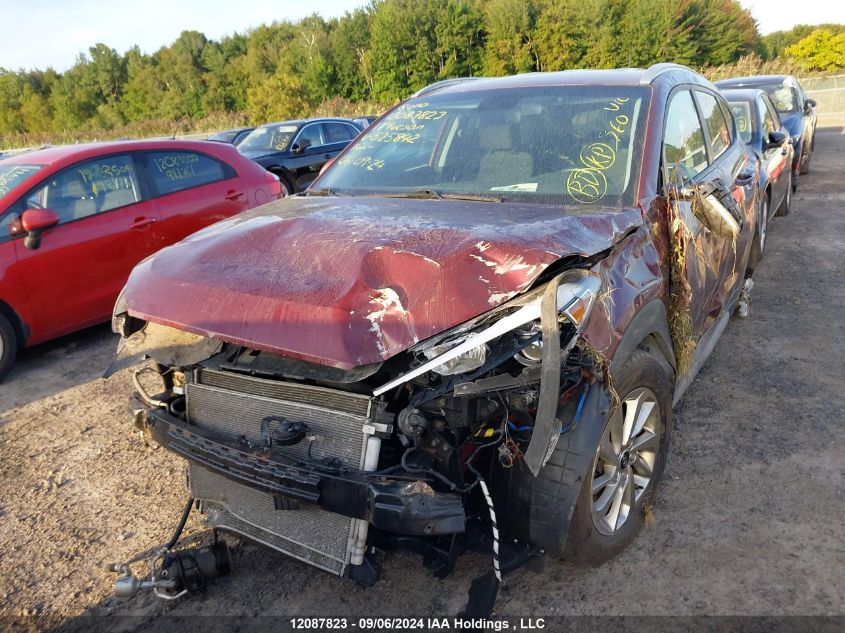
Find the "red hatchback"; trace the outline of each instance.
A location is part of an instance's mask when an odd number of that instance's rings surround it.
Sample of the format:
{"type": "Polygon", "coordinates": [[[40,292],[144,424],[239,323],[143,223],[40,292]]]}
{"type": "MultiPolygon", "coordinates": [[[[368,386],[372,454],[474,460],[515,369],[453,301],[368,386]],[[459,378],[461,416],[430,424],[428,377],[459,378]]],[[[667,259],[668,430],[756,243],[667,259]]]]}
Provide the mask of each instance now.
{"type": "Polygon", "coordinates": [[[278,178],[239,154],[234,147],[212,142],[164,141],[117,142],[49,148],[0,159],[0,380],[10,368],[19,348],[32,345],[109,319],[116,298],[133,267],[147,256],[210,224],[282,196],[278,178]]]}

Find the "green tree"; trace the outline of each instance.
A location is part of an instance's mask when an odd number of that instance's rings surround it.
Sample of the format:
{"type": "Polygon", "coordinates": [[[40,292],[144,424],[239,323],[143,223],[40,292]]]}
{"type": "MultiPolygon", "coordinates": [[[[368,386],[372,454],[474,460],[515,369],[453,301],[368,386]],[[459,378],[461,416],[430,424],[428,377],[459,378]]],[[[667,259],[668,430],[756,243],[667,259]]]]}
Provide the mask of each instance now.
{"type": "Polygon", "coordinates": [[[309,90],[300,77],[296,74],[288,72],[281,64],[277,71],[272,77],[249,89],[248,94],[248,111],[250,119],[254,124],[305,117],[316,104],[310,99],[309,90]]]}
{"type": "Polygon", "coordinates": [[[845,68],[845,31],[835,35],[828,29],[818,29],[796,43],[786,48],[784,54],[793,59],[806,71],[832,71],[845,68]]]}
{"type": "Polygon", "coordinates": [[[371,58],[369,52],[371,33],[372,12],[368,9],[358,9],[351,13],[347,13],[331,25],[330,36],[331,57],[334,67],[337,93],[348,99],[361,100],[371,97],[373,88],[373,80],[371,58]]]}
{"type": "Polygon", "coordinates": [[[540,6],[534,33],[539,58],[538,69],[544,71],[556,71],[579,67],[588,49],[588,32],[596,26],[595,16],[584,10],[584,0],[545,0],[540,6]]]}
{"type": "Polygon", "coordinates": [[[766,59],[771,59],[778,58],[784,53],[785,49],[797,43],[809,35],[815,30],[826,30],[835,35],[840,33],[845,32],[845,24],[822,24],[813,26],[800,24],[794,27],[790,30],[786,31],[777,31],[766,35],[762,37],[761,55],[766,59]]]}
{"type": "Polygon", "coordinates": [[[0,134],[20,133],[24,131],[24,123],[22,119],[20,109],[24,83],[21,76],[15,72],[0,68],[0,134]]]}
{"type": "Polygon", "coordinates": [[[727,64],[758,50],[760,46],[760,39],[755,21],[748,10],[741,7],[736,0],[698,0],[690,4],[691,11],[688,23],[692,33],[693,40],[698,43],[698,50],[694,63],[698,66],[706,65],[710,66],[727,64]]]}
{"type": "Polygon", "coordinates": [[[120,103],[120,107],[123,117],[130,122],[135,122],[152,119],[161,116],[159,109],[163,99],[164,86],[158,78],[157,64],[154,59],[141,53],[140,49],[136,46],[129,50],[125,56],[127,72],[127,80],[120,103]]]}
{"type": "Polygon", "coordinates": [[[77,130],[96,117],[98,106],[105,102],[98,79],[93,68],[85,54],[80,54],[75,63],[55,84],[50,94],[50,106],[54,114],[53,128],[57,130],[77,130]]]}
{"type": "Polygon", "coordinates": [[[533,31],[537,10],[533,0],[491,0],[485,4],[485,26],[487,35],[484,53],[483,71],[485,75],[500,76],[532,71],[538,67],[538,56],[533,37],[533,31]]]}

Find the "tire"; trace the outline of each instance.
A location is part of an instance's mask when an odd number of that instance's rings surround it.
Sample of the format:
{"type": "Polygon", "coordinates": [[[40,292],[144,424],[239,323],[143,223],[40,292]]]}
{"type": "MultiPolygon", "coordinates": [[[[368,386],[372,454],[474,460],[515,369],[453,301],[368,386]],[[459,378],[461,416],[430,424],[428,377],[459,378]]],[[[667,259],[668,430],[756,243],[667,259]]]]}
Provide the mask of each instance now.
{"type": "MultiPolygon", "coordinates": [[[[581,424],[572,431],[562,434],[548,462],[535,479],[526,468],[511,468],[497,484],[500,505],[507,507],[508,512],[498,512],[500,525],[506,534],[526,540],[543,548],[548,555],[592,564],[603,562],[623,549],[635,535],[642,521],[629,513],[630,532],[619,542],[608,543],[590,533],[591,522],[589,486],[597,457],[597,447],[607,426],[607,421],[602,425],[596,417],[593,424],[581,424]]],[[[645,385],[659,396],[660,409],[663,413],[663,432],[657,465],[655,483],[663,469],[671,424],[672,369],[666,362],[642,350],[635,350],[620,371],[614,373],[620,395],[629,393],[639,385],[645,385]]],[[[641,497],[635,511],[642,514],[642,504],[651,503],[652,487],[647,496],[641,497]]],[[[562,419],[573,419],[575,408],[574,403],[571,410],[558,411],[562,419]]]]}
{"type": "Polygon", "coordinates": [[[295,189],[287,177],[280,173],[276,173],[279,178],[282,191],[283,197],[286,197],[294,193],[295,193],[295,189]]]}
{"type": "Polygon", "coordinates": [[[760,205],[760,210],[757,224],[746,269],[746,277],[750,277],[755,270],[758,264],[762,261],[765,249],[767,235],[769,208],[769,195],[768,191],[762,198],[760,205]]]}
{"type": "Polygon", "coordinates": [[[792,194],[794,191],[794,184],[792,175],[790,171],[789,180],[786,188],[786,192],[775,214],[776,216],[781,217],[788,216],[791,210],[791,202],[792,194]]]}
{"type": "Polygon", "coordinates": [[[803,175],[809,173],[812,153],[812,149],[809,147],[805,147],[805,154],[801,158],[799,162],[799,174],[803,175]]]}
{"type": "Polygon", "coordinates": [[[19,343],[17,336],[13,327],[6,317],[0,313],[0,383],[13,365],[16,357],[19,343]]]}
{"type": "MultiPolygon", "coordinates": [[[[666,464],[672,425],[672,377],[665,364],[644,350],[636,349],[613,380],[622,403],[610,415],[595,451],[590,470],[584,477],[569,531],[565,557],[579,564],[596,565],[603,563],[620,554],[635,538],[643,524],[645,509],[651,507],[654,501],[656,489],[666,464]],[[637,416],[633,424],[640,424],[640,433],[630,433],[629,446],[633,446],[637,438],[642,438],[641,451],[638,456],[630,449],[619,452],[615,469],[623,478],[612,488],[613,475],[607,465],[613,442],[608,442],[613,436],[627,413],[635,402],[651,404],[650,415],[637,416]],[[625,480],[631,483],[623,489],[615,525],[610,527],[615,503],[613,490],[618,490],[625,480]],[[611,500],[605,510],[595,512],[596,504],[603,501],[609,493],[611,500]],[[636,473],[642,478],[648,469],[652,472],[645,482],[633,480],[636,473]],[[593,487],[608,477],[611,481],[593,493],[593,487]],[[625,513],[622,499],[627,498],[630,505],[625,513]]],[[[644,409],[633,409],[644,413],[644,409]]]]}

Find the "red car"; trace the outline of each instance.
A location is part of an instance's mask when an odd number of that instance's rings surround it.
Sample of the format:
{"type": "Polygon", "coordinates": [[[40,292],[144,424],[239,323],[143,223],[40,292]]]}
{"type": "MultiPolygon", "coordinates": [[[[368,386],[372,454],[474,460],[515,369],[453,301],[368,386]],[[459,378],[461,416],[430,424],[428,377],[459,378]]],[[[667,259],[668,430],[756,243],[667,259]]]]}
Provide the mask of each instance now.
{"type": "Polygon", "coordinates": [[[282,196],[278,178],[238,153],[233,146],[209,142],[164,141],[117,142],[49,148],[0,159],[0,380],[9,370],[19,349],[108,320],[116,298],[134,266],[149,255],[210,224],[282,196]]]}

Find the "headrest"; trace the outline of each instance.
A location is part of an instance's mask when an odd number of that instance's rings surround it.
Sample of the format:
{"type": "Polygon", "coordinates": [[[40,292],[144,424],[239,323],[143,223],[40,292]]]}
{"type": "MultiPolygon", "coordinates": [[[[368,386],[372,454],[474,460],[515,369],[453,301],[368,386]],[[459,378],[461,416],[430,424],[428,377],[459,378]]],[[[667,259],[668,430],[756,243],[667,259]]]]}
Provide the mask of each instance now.
{"type": "Polygon", "coordinates": [[[489,126],[481,131],[480,138],[480,145],[482,149],[498,151],[513,149],[513,142],[510,125],[505,124],[495,124],[489,126]]]}

